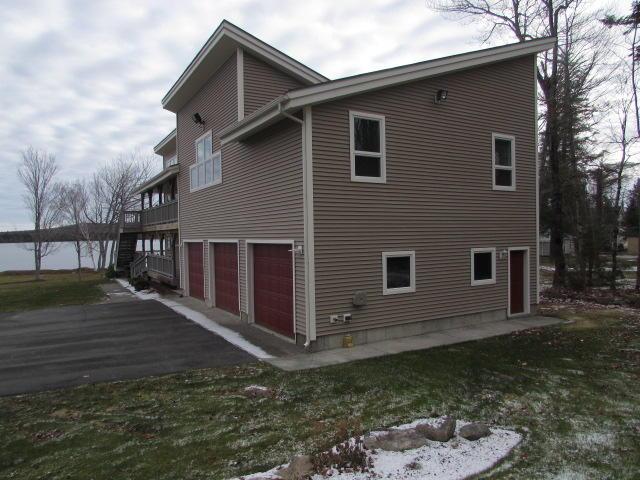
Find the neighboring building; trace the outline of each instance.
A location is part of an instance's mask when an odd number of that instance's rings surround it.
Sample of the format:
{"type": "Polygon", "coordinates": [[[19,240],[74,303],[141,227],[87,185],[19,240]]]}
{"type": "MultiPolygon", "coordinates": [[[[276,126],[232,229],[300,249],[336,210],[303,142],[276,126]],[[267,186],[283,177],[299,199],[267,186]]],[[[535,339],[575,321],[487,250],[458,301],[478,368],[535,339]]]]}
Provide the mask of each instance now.
{"type": "MultiPolygon", "coordinates": [[[[550,256],[550,237],[547,235],[539,237],[539,252],[540,256],[546,257],[550,256]]],[[[565,235],[563,243],[563,250],[565,255],[575,255],[575,240],[573,236],[565,235]]]]}
{"type": "Polygon", "coordinates": [[[178,228],[178,178],[179,168],[176,150],[176,131],[174,130],[163,139],[154,149],[155,153],[163,157],[163,170],[140,187],[136,193],[140,195],[141,210],[125,211],[121,222],[116,267],[135,276],[146,271],[150,277],[173,286],[179,286],[179,263],[177,259],[179,233],[178,228]]]}
{"type": "Polygon", "coordinates": [[[243,320],[315,349],[340,346],[344,335],[351,334],[356,344],[527,314],[535,310],[537,302],[537,269],[536,54],[553,46],[554,39],[539,39],[331,81],[226,21],[222,23],[162,100],[163,107],[176,114],[176,148],[181,172],[178,176],[181,274],[180,283],[186,294],[237,315],[243,320]]]}
{"type": "Polygon", "coordinates": [[[629,255],[635,255],[637,256],[639,252],[639,237],[637,236],[627,236],[626,239],[626,253],[629,255]]]}

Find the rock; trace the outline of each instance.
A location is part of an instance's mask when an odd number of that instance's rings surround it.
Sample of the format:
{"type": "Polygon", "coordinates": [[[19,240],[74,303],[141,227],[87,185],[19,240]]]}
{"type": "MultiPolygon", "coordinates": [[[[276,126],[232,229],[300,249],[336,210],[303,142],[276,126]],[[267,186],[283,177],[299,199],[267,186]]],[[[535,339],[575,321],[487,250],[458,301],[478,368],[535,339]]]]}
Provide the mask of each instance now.
{"type": "Polygon", "coordinates": [[[391,430],[378,435],[369,435],[364,438],[364,445],[368,450],[378,449],[390,451],[401,451],[419,448],[427,444],[427,439],[414,429],[407,429],[403,430],[391,430]]]}
{"type": "Polygon", "coordinates": [[[284,480],[303,480],[309,477],[313,472],[313,465],[311,456],[307,455],[300,455],[293,458],[287,467],[283,467],[277,471],[277,475],[284,480]]]}
{"type": "Polygon", "coordinates": [[[428,439],[433,441],[444,442],[448,442],[455,435],[456,421],[453,417],[445,416],[438,425],[422,424],[417,426],[416,431],[428,439]]]}
{"type": "Polygon", "coordinates": [[[490,429],[484,424],[480,423],[470,423],[460,428],[459,436],[468,440],[474,441],[479,439],[490,435],[491,433],[490,429]]]}
{"type": "Polygon", "coordinates": [[[272,398],[275,396],[274,391],[267,387],[256,385],[250,385],[243,390],[244,395],[251,398],[263,397],[266,398],[272,398]]]}

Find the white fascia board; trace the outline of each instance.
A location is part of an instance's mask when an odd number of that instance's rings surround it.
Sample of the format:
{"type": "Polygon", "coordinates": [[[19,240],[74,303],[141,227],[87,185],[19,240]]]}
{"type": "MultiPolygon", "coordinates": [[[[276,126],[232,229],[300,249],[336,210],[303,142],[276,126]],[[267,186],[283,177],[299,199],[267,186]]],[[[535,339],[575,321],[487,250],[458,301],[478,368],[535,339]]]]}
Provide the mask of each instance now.
{"type": "Polygon", "coordinates": [[[264,110],[246,118],[242,123],[234,125],[221,132],[222,144],[236,140],[240,140],[245,137],[282,117],[281,112],[290,112],[295,111],[307,105],[312,105],[391,86],[503,61],[537,53],[551,48],[557,40],[552,37],[482,50],[386,70],[379,71],[294,90],[276,100],[264,110]]]}
{"type": "Polygon", "coordinates": [[[296,109],[305,105],[319,103],[386,87],[423,79],[444,74],[507,60],[540,52],[551,48],[556,42],[556,38],[546,38],[506,46],[477,51],[430,61],[362,75],[313,86],[289,92],[288,96],[290,100],[286,109],[296,109]]]}
{"type": "Polygon", "coordinates": [[[171,142],[171,141],[176,139],[176,129],[172,129],[174,130],[171,132],[154,147],[154,152],[157,154],[161,154],[160,152],[165,146],[171,142]]]}
{"type": "Polygon", "coordinates": [[[256,128],[268,125],[275,122],[281,118],[285,118],[284,114],[285,110],[282,106],[285,100],[283,98],[280,102],[274,103],[245,122],[242,122],[222,131],[220,134],[221,145],[240,140],[255,130],[256,128]]]}
{"type": "Polygon", "coordinates": [[[162,105],[165,109],[175,95],[184,85],[192,74],[221,40],[225,36],[237,42],[239,46],[279,66],[301,80],[313,84],[327,82],[327,78],[284,54],[273,47],[243,31],[225,20],[220,25],[201,49],[186,69],[162,99],[162,105]]]}

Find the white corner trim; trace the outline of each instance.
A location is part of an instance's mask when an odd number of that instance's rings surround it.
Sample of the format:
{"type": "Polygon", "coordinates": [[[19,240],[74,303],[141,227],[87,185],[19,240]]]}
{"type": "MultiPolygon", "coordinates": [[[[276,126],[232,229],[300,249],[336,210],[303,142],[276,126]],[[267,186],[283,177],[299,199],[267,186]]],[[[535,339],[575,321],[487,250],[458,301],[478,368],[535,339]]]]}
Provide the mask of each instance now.
{"type": "Polygon", "coordinates": [[[399,294],[408,293],[412,293],[416,291],[415,258],[415,251],[386,251],[382,253],[382,267],[383,271],[382,280],[382,291],[383,295],[399,294]],[[406,257],[406,256],[410,257],[410,287],[391,288],[387,288],[387,259],[397,257],[406,257]]]}
{"type": "Polygon", "coordinates": [[[386,135],[385,116],[378,114],[353,111],[349,111],[350,156],[351,172],[351,181],[355,182],[378,183],[386,183],[386,143],[385,139],[386,135]],[[355,118],[359,118],[378,121],[380,125],[379,132],[380,152],[355,151],[355,139],[354,122],[355,118]],[[355,155],[380,159],[380,177],[357,176],[355,170],[355,155]]]}
{"type": "Polygon", "coordinates": [[[488,247],[486,248],[472,248],[470,252],[470,268],[471,276],[470,274],[471,285],[474,286],[494,284],[496,283],[496,247],[488,247]],[[475,272],[474,255],[477,253],[491,253],[492,257],[492,278],[488,279],[480,280],[475,280],[475,272]]]}
{"type": "Polygon", "coordinates": [[[534,106],[535,112],[533,122],[534,120],[534,144],[535,154],[534,158],[535,164],[535,194],[536,236],[536,243],[535,247],[536,257],[536,293],[535,291],[536,304],[540,304],[540,223],[539,200],[540,179],[538,150],[539,148],[538,111],[538,102],[537,95],[538,91],[537,74],[537,64],[534,60],[533,64],[534,70],[533,78],[534,84],[534,106]]]}
{"type": "Polygon", "coordinates": [[[491,158],[492,166],[492,180],[493,190],[504,191],[516,191],[516,139],[513,135],[497,133],[492,133],[492,143],[491,148],[492,154],[491,158]],[[497,139],[509,141],[511,146],[511,157],[512,165],[508,167],[506,166],[500,166],[496,164],[495,144],[497,139]],[[496,170],[500,170],[511,171],[512,175],[511,178],[513,183],[509,186],[505,186],[497,185],[495,180],[496,176],[495,174],[496,170]]]}
{"type": "Polygon", "coordinates": [[[313,180],[312,115],[312,106],[306,106],[303,110],[302,140],[303,148],[303,190],[304,244],[305,279],[305,298],[306,330],[305,334],[307,343],[316,340],[316,300],[315,277],[315,256],[314,223],[313,180]]]}
{"type": "Polygon", "coordinates": [[[244,105],[245,101],[244,96],[244,50],[240,47],[238,47],[236,56],[237,60],[237,92],[238,114],[238,121],[240,121],[245,117],[244,110],[244,105]]]}

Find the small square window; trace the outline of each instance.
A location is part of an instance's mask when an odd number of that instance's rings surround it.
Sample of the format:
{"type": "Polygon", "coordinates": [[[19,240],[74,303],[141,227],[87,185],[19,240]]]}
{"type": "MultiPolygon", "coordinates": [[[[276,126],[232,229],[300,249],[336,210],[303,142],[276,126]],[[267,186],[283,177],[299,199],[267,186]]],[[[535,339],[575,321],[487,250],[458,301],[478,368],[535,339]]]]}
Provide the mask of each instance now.
{"type": "Polygon", "coordinates": [[[385,138],[385,117],[381,115],[363,113],[349,112],[350,128],[351,181],[378,183],[385,183],[386,179],[385,138]]]}
{"type": "Polygon", "coordinates": [[[494,190],[515,190],[515,136],[499,134],[494,133],[492,136],[492,155],[493,187],[494,190]]]}
{"type": "Polygon", "coordinates": [[[495,284],[495,248],[480,248],[471,250],[471,284],[476,285],[495,284]]]}
{"type": "Polygon", "coordinates": [[[383,294],[386,295],[390,294],[415,292],[415,253],[412,251],[405,251],[401,252],[383,252],[382,256],[383,264],[383,294]]]}

